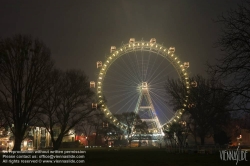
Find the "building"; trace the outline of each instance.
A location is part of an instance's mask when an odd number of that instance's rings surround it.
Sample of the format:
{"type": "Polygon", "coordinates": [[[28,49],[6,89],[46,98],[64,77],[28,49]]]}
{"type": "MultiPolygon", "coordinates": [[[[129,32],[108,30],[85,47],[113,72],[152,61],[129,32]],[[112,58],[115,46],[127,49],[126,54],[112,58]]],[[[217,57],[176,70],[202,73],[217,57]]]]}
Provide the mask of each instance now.
{"type": "Polygon", "coordinates": [[[244,146],[250,146],[250,131],[247,129],[240,129],[238,136],[234,137],[231,138],[232,142],[232,145],[235,146],[241,145],[244,146]]]}
{"type": "MultiPolygon", "coordinates": [[[[27,132],[26,136],[22,142],[21,146],[21,150],[33,150],[46,148],[54,146],[52,144],[51,137],[49,132],[46,128],[42,127],[40,127],[30,126],[27,132]]],[[[0,131],[0,151],[6,150],[10,149],[9,150],[13,149],[14,145],[14,137],[12,133],[11,132],[10,128],[6,129],[5,128],[1,128],[0,131]]],[[[62,142],[74,142],[75,140],[75,134],[74,130],[70,130],[68,136],[66,136],[64,137],[62,142]]],[[[59,134],[60,130],[60,128],[55,128],[54,131],[54,138],[57,138],[59,134]]]]}

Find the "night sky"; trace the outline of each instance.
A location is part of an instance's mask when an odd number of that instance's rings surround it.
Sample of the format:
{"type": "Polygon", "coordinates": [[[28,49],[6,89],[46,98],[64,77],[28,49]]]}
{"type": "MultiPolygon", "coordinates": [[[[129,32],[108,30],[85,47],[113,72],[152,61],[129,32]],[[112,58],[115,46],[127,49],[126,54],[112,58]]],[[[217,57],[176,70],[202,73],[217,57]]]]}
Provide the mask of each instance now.
{"type": "Polygon", "coordinates": [[[158,43],[167,47],[174,46],[176,49],[176,53],[182,61],[190,61],[189,73],[194,74],[205,74],[206,67],[205,65],[206,61],[214,62],[215,58],[219,57],[221,53],[213,46],[219,36],[221,25],[215,22],[218,16],[226,12],[230,9],[236,9],[238,0],[139,0],[0,0],[0,37],[9,37],[18,33],[29,34],[42,40],[51,49],[52,57],[56,61],[56,66],[62,69],[69,69],[74,68],[84,70],[91,80],[96,80],[97,76],[96,61],[104,61],[109,52],[111,44],[120,48],[122,43],[127,43],[131,37],[137,40],[150,40],[150,38],[156,38],[158,43]]]}
{"type": "Polygon", "coordinates": [[[201,73],[206,69],[204,64],[206,60],[213,61],[213,59],[219,56],[219,52],[213,47],[214,43],[217,39],[220,31],[220,25],[214,22],[220,14],[227,12],[231,8],[236,8],[238,0],[211,0],[207,1],[187,0],[89,0],[0,0],[0,37],[8,37],[17,33],[30,34],[43,40],[51,49],[53,58],[56,62],[57,66],[63,69],[74,68],[83,69],[93,81],[96,77],[96,60],[104,60],[109,51],[111,45],[120,46],[122,42],[127,43],[129,38],[133,37],[137,40],[150,40],[150,38],[156,38],[158,43],[163,44],[167,47],[172,46],[176,46],[176,52],[183,61],[190,61],[190,73],[201,73]]]}

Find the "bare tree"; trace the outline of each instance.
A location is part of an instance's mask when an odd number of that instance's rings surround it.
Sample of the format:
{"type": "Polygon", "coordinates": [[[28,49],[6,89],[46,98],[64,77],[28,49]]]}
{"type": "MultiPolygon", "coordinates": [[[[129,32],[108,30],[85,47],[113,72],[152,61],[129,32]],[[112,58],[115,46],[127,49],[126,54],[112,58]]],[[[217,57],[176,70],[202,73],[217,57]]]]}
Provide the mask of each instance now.
{"type": "Polygon", "coordinates": [[[146,122],[141,120],[142,119],[138,119],[134,127],[135,132],[139,134],[139,147],[141,146],[142,134],[149,134],[149,128],[146,122]]]}
{"type": "Polygon", "coordinates": [[[71,129],[74,129],[75,126],[90,116],[93,110],[91,107],[92,98],[94,94],[91,90],[89,86],[89,82],[87,76],[82,71],[76,70],[71,70],[64,72],[56,72],[49,77],[50,82],[47,89],[43,92],[45,101],[42,108],[41,113],[40,119],[44,125],[50,133],[54,151],[59,148],[63,139],[63,137],[68,136],[71,129]],[[55,130],[59,129],[59,133],[56,137],[55,130]]]}
{"type": "MultiPolygon", "coordinates": [[[[101,104],[98,104],[96,109],[91,112],[91,116],[84,120],[79,124],[77,126],[77,130],[82,131],[82,132],[85,136],[89,136],[93,133],[95,133],[95,137],[94,144],[97,145],[98,145],[102,142],[100,141],[103,136],[104,127],[105,128],[109,127],[108,119],[105,116],[102,109],[101,104]]],[[[107,103],[107,101],[104,96],[104,103],[107,103]]]]}
{"type": "Polygon", "coordinates": [[[234,98],[235,102],[234,109],[237,110],[250,112],[250,74],[250,39],[250,1],[240,4],[236,10],[232,10],[228,11],[227,15],[222,15],[217,21],[223,25],[222,33],[217,43],[217,47],[219,47],[223,53],[222,57],[217,60],[217,65],[209,65],[210,70],[209,71],[214,74],[220,79],[224,79],[224,85],[223,89],[228,92],[232,93],[236,97],[234,98]]]}
{"type": "MultiPolygon", "coordinates": [[[[92,116],[88,118],[84,120],[83,120],[75,126],[76,133],[78,133],[78,135],[85,136],[85,138],[88,138],[87,141],[87,145],[91,145],[89,143],[89,139],[90,137],[89,136],[93,134],[95,131],[95,126],[93,124],[93,116],[92,116]]],[[[96,143],[96,138],[95,141],[96,143]]]]}
{"type": "Polygon", "coordinates": [[[93,117],[89,118],[83,121],[76,126],[76,129],[80,135],[80,133],[83,134],[84,136],[88,136],[91,135],[94,131],[95,133],[95,129],[93,123],[92,125],[93,121],[93,118],[91,118],[93,117]]]}
{"type": "Polygon", "coordinates": [[[99,132],[102,137],[106,140],[106,142],[107,144],[109,140],[115,141],[113,140],[116,140],[117,141],[121,139],[121,134],[122,136],[123,132],[120,128],[115,125],[111,123],[107,123],[109,124],[102,126],[99,132]]]}
{"type": "MultiPolygon", "coordinates": [[[[187,123],[189,126],[190,131],[196,139],[196,136],[199,136],[201,144],[204,145],[205,137],[212,136],[213,130],[221,125],[226,122],[226,121],[230,116],[229,112],[230,110],[230,106],[231,96],[227,93],[221,90],[222,91],[214,90],[219,88],[220,84],[219,84],[213,80],[206,79],[198,75],[190,79],[190,82],[197,81],[198,86],[190,89],[188,100],[189,103],[185,109],[186,111],[185,113],[188,118],[187,123]]],[[[172,98],[168,101],[176,108],[181,108],[184,100],[186,99],[186,93],[184,89],[185,87],[181,81],[168,80],[166,87],[166,91],[172,98]]]]}
{"type": "Polygon", "coordinates": [[[97,145],[98,139],[99,138],[100,138],[101,131],[104,125],[105,119],[106,119],[104,115],[104,114],[101,113],[99,109],[93,111],[91,117],[90,117],[83,121],[78,125],[78,129],[80,132],[81,130],[83,134],[88,137],[93,133],[95,132],[95,143],[93,144],[97,145]]]}
{"type": "Polygon", "coordinates": [[[133,131],[134,132],[141,132],[146,133],[148,129],[147,123],[142,121],[139,115],[133,112],[124,112],[126,113],[118,114],[115,115],[119,121],[127,125],[127,128],[126,133],[128,138],[129,144],[131,144],[132,138],[133,131]]]}
{"type": "Polygon", "coordinates": [[[165,133],[167,137],[167,139],[170,143],[172,147],[176,147],[177,145],[181,148],[186,147],[186,140],[189,134],[189,129],[186,125],[186,123],[185,121],[181,121],[178,123],[174,123],[170,125],[169,130],[165,130],[165,133]]]}
{"type": "Polygon", "coordinates": [[[4,103],[0,98],[0,130],[2,127],[6,127],[7,125],[7,121],[5,117],[3,112],[5,108],[4,107],[5,104],[4,103]]]}
{"type": "Polygon", "coordinates": [[[5,118],[9,126],[15,125],[11,129],[14,135],[15,139],[14,146],[13,150],[20,150],[22,140],[23,140],[26,130],[30,122],[35,116],[40,107],[40,103],[41,95],[45,88],[45,84],[48,75],[53,66],[50,57],[50,51],[41,41],[37,39],[33,39],[29,36],[20,35],[16,35],[11,38],[1,39],[0,42],[0,98],[2,101],[0,107],[5,118]]]}
{"type": "Polygon", "coordinates": [[[136,123],[136,120],[134,119],[139,119],[139,115],[138,115],[133,112],[124,112],[126,113],[118,114],[115,115],[118,120],[123,123],[127,125],[127,130],[126,132],[128,136],[129,137],[132,133],[133,128],[136,123]]]}

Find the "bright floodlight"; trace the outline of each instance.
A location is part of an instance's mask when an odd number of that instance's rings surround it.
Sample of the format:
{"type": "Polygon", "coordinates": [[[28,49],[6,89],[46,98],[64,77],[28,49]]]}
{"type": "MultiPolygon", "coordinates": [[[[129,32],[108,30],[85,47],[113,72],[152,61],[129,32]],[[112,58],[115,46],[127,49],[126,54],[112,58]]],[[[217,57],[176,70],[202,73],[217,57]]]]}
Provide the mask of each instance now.
{"type": "Polygon", "coordinates": [[[142,82],[142,89],[147,89],[147,82],[142,82]]]}

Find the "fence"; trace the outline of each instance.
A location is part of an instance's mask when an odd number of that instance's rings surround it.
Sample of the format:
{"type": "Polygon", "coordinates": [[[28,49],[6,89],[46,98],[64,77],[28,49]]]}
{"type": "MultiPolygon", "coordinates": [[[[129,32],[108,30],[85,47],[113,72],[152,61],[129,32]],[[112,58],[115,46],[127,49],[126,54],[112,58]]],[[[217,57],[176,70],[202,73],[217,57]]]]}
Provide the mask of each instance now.
{"type": "Polygon", "coordinates": [[[186,153],[193,154],[191,153],[206,154],[210,154],[217,153],[221,150],[224,150],[230,148],[227,146],[223,146],[211,145],[207,145],[203,146],[200,145],[196,146],[181,147],[177,146],[166,146],[166,152],[171,153],[186,153]]]}

